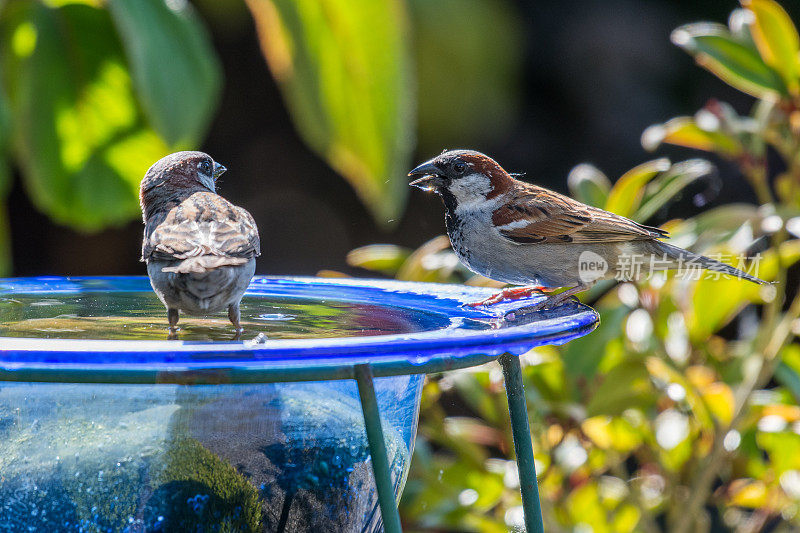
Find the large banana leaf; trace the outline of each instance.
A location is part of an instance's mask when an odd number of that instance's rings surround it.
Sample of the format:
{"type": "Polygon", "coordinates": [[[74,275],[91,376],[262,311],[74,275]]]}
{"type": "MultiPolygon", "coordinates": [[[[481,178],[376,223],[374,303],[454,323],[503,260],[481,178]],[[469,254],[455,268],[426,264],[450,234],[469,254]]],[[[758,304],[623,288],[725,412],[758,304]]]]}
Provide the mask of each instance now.
{"type": "Polygon", "coordinates": [[[401,212],[407,193],[407,173],[413,140],[414,111],[411,87],[405,4],[400,0],[246,0],[255,18],[263,52],[273,75],[278,82],[298,130],[309,145],[350,182],[379,223],[387,224],[401,212]]]}

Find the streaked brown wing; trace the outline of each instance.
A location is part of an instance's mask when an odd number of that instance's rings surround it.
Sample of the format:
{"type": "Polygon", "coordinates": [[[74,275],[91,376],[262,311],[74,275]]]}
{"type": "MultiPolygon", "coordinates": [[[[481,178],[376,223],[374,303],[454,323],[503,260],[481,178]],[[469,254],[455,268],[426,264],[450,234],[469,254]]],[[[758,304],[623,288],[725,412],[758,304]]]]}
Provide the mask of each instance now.
{"type": "Polygon", "coordinates": [[[232,204],[220,196],[209,192],[203,192],[194,194],[173,208],[160,220],[156,217],[148,223],[145,229],[145,240],[143,244],[143,258],[174,259],[184,259],[191,257],[209,255],[231,257],[251,257],[260,255],[260,241],[255,221],[247,211],[232,204]]]}
{"type": "Polygon", "coordinates": [[[506,203],[494,211],[492,219],[502,236],[518,244],[547,243],[570,243],[617,242],[668,237],[667,231],[639,224],[624,217],[580,203],[570,198],[536,186],[525,184],[513,193],[513,200],[506,203]]]}

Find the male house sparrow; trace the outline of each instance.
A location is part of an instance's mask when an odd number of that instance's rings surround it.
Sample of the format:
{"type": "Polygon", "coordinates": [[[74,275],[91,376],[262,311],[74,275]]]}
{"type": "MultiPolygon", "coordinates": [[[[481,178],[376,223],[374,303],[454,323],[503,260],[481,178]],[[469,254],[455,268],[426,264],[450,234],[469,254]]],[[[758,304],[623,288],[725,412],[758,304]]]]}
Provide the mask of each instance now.
{"type": "Polygon", "coordinates": [[[156,162],[145,174],[140,186],[140,199],[145,227],[142,254],[153,289],[166,307],[171,335],[176,332],[180,311],[195,315],[206,315],[226,309],[230,320],[240,334],[240,301],[255,271],[255,257],[260,256],[260,242],[257,228],[253,218],[247,211],[230,203],[215,192],[215,181],[227,170],[205,153],[192,151],[172,153],[156,162]]]}
{"type": "Polygon", "coordinates": [[[624,217],[587,205],[555,192],[515,179],[490,157],[472,150],[447,151],[412,170],[409,176],[422,176],[409,185],[438,193],[444,202],[446,227],[454,252],[469,269],[488,278],[523,287],[506,290],[474,305],[490,304],[562,287],[568,289],[545,299],[530,310],[553,307],[572,295],[587,289],[597,280],[616,276],[614,267],[638,257],[639,271],[631,270],[633,279],[654,271],[694,266],[743,278],[761,285],[765,282],[723,263],[662,242],[669,235],[664,230],[639,224],[624,217]]]}

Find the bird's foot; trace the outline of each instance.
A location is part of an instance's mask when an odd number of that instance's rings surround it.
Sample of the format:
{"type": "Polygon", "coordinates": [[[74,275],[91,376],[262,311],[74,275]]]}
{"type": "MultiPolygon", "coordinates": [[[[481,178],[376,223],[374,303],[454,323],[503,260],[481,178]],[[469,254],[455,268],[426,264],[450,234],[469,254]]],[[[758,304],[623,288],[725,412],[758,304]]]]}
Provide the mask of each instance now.
{"type": "Polygon", "coordinates": [[[241,336],[244,331],[244,328],[240,327],[236,327],[233,339],[234,341],[242,339],[241,338],[241,336]]]}
{"type": "Polygon", "coordinates": [[[510,301],[519,299],[529,297],[535,293],[546,293],[547,291],[545,287],[537,286],[532,286],[530,287],[519,287],[507,288],[483,300],[476,302],[467,303],[466,306],[472,307],[487,306],[496,304],[505,301],[510,301]]]}
{"type": "Polygon", "coordinates": [[[168,334],[167,339],[170,340],[174,340],[178,339],[178,333],[181,329],[178,327],[169,327],[168,330],[168,334]]]}

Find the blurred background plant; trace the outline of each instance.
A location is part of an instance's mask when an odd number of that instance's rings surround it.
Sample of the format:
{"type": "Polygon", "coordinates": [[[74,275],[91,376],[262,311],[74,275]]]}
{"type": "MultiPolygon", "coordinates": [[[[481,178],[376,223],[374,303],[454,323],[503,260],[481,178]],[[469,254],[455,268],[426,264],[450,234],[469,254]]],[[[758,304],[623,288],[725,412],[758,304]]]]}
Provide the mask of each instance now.
{"type": "MultiPolygon", "coordinates": [[[[149,165],[167,152],[204,147],[232,170],[226,181],[241,175],[263,175],[249,185],[226,184],[227,195],[259,198],[262,217],[285,221],[283,235],[311,226],[297,206],[308,205],[327,223],[328,235],[310,239],[310,247],[277,254],[271,268],[313,272],[321,257],[342,259],[355,240],[365,242],[400,224],[408,193],[405,177],[419,135],[426,150],[443,142],[469,142],[506,133],[514,120],[522,62],[522,26],[511,5],[502,0],[445,1],[434,3],[412,0],[299,0],[199,0],[193,4],[182,0],[2,0],[0,10],[0,275],[63,269],[75,274],[95,267],[106,272],[135,270],[135,256],[124,248],[138,230],[137,185],[149,165]],[[363,201],[363,208],[353,204],[347,191],[329,183],[336,174],[345,178],[363,201]],[[449,116],[453,106],[482,110],[449,116]],[[456,88],[441,75],[444,70],[461,81],[456,88]],[[416,79],[426,82],[424,91],[416,91],[416,79]],[[76,247],[83,248],[74,262],[69,259],[76,247]],[[266,79],[265,59],[274,80],[266,79]],[[412,34],[422,46],[413,50],[412,34]],[[491,31],[480,31],[483,23],[491,25],[491,31]],[[354,217],[360,228],[349,228],[354,217]]],[[[293,249],[297,239],[267,235],[266,249],[293,249]]]]}
{"type": "MultiPolygon", "coordinates": [[[[601,324],[595,333],[561,347],[538,348],[522,357],[547,531],[796,531],[800,525],[800,347],[800,297],[794,265],[800,258],[800,63],[798,32],[786,12],[773,0],[749,0],[730,15],[729,24],[698,23],[681,26],[672,33],[672,41],[693,56],[697,63],[734,87],[757,98],[750,115],[740,116],[726,103],[713,99],[693,116],[678,117],[646,129],[641,142],[651,151],[666,143],[694,149],[734,163],[754,191],[759,203],[725,204],[685,220],[675,219],[663,225],[679,245],[736,262],[740,256],[756,256],[748,268],[775,285],[760,287],[733,279],[684,280],[671,275],[636,284],[604,284],[584,296],[601,314],[601,324]]],[[[451,530],[502,531],[523,525],[500,367],[492,366],[448,374],[426,383],[416,452],[401,509],[411,531],[451,530]]],[[[713,183],[714,166],[700,158],[674,164],[660,158],[631,169],[613,183],[595,167],[585,164],[574,167],[567,179],[572,197],[643,222],[652,221],[670,201],[697,182],[713,183]]],[[[460,266],[443,235],[414,250],[380,244],[360,248],[349,254],[349,264],[408,280],[487,284],[460,266]]]]}
{"type": "MultiPolygon", "coordinates": [[[[672,41],[725,84],[674,56],[666,36],[681,21],[703,18],[723,19],[730,6],[689,0],[529,3],[522,0],[0,0],[0,274],[139,274],[137,185],[147,166],[173,149],[202,148],[230,167],[221,190],[232,202],[247,206],[261,228],[265,252],[258,273],[314,273],[321,265],[359,273],[359,268],[408,280],[493,284],[471,274],[456,261],[444,236],[438,200],[420,195],[408,204],[405,172],[413,162],[452,147],[475,147],[494,156],[510,170],[531,170],[530,180],[652,225],[666,220],[675,242],[706,254],[759,255],[758,274],[779,284],[761,289],[733,280],[658,279],[635,285],[601,285],[587,295],[604,321],[588,338],[523,356],[548,530],[580,531],[797,530],[800,510],[800,346],[796,271],[791,269],[800,256],[800,65],[797,32],[786,12],[772,0],[752,0],[734,11],[727,24],[691,24],[674,31],[672,41]],[[624,171],[642,158],[638,135],[646,125],[697,106],[715,94],[694,116],[682,116],[646,129],[641,143],[678,161],[699,149],[712,163],[696,158],[672,164],[666,157],[624,171]],[[588,160],[620,177],[614,184],[597,167],[573,161],[588,160]],[[400,245],[354,246],[387,239],[400,245]]],[[[419,440],[403,502],[403,518],[409,531],[505,531],[522,523],[499,368],[493,365],[432,380],[426,385],[419,440]]]]}

